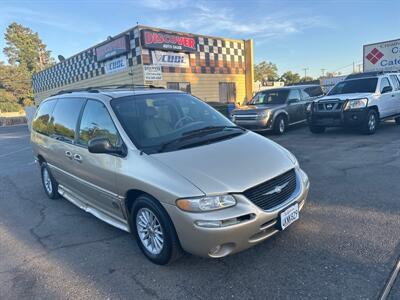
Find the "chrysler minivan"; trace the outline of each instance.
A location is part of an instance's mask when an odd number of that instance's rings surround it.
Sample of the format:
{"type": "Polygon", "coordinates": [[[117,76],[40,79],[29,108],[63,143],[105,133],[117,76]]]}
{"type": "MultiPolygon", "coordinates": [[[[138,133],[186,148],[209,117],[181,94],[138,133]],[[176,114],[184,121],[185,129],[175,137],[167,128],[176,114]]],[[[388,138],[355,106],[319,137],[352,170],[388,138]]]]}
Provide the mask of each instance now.
{"type": "Polygon", "coordinates": [[[159,89],[93,89],[62,92],[42,101],[34,119],[31,140],[36,159],[40,166],[42,181],[45,193],[52,199],[62,197],[104,221],[135,236],[139,247],[146,257],[156,264],[167,264],[180,256],[184,251],[201,256],[219,258],[235,253],[250,247],[285,229],[298,219],[308,194],[309,182],[307,175],[301,170],[295,157],[287,150],[266,138],[237,126],[207,104],[191,95],[182,92],[159,89]]]}

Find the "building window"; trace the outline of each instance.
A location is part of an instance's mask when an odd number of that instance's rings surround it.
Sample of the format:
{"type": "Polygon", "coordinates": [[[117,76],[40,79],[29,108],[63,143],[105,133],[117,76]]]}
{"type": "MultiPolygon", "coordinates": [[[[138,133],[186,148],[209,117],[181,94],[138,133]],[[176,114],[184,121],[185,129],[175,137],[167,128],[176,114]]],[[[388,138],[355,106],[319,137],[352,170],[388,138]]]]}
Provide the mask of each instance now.
{"type": "Polygon", "coordinates": [[[219,98],[220,102],[225,103],[235,103],[236,101],[236,86],[234,82],[220,82],[219,85],[219,98]]]}
{"type": "Polygon", "coordinates": [[[168,89],[179,90],[187,93],[191,93],[191,86],[189,82],[167,82],[167,87],[168,89]]]}

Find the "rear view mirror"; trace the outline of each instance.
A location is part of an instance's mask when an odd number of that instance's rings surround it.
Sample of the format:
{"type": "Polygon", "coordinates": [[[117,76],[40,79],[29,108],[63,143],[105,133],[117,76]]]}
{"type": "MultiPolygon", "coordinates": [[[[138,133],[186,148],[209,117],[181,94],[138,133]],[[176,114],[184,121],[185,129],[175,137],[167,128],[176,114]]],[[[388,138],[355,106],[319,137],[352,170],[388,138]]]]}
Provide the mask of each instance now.
{"type": "Polygon", "coordinates": [[[390,86],[386,86],[382,89],[381,94],[382,94],[390,92],[392,92],[393,88],[390,86]]]}
{"type": "Polygon", "coordinates": [[[112,154],[116,154],[121,156],[125,156],[126,152],[125,147],[121,146],[122,147],[114,147],[107,138],[97,138],[90,140],[88,143],[88,149],[90,153],[95,153],[112,154]]]}

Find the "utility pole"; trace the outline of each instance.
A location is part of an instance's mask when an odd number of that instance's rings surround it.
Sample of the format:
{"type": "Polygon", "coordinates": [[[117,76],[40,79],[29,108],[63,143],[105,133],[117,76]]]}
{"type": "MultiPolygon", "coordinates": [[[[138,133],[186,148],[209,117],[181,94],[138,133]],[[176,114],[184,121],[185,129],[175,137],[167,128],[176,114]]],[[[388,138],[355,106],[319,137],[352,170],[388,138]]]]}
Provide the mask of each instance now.
{"type": "Polygon", "coordinates": [[[304,72],[304,78],[308,77],[307,76],[307,70],[310,68],[306,67],[308,68],[303,68],[304,72]]]}
{"type": "Polygon", "coordinates": [[[353,73],[355,73],[355,62],[353,60],[353,73]]]}
{"type": "Polygon", "coordinates": [[[325,74],[325,69],[323,68],[321,69],[322,75],[323,78],[325,74]]]}

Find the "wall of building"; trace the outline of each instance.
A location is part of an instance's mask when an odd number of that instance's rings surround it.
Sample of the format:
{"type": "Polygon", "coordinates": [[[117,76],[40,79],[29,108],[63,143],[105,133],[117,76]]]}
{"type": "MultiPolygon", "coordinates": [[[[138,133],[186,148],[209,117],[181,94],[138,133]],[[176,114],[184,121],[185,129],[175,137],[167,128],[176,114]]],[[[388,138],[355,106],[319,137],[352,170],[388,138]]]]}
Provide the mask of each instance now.
{"type": "Polygon", "coordinates": [[[83,51],[50,68],[36,74],[33,79],[33,85],[36,103],[62,90],[111,85],[138,84],[150,84],[167,87],[167,82],[190,82],[192,94],[206,101],[220,101],[220,82],[234,82],[236,87],[236,102],[243,102],[252,97],[253,85],[253,50],[251,41],[237,40],[188,34],[141,26],[137,26],[112,38],[111,41],[123,36],[129,36],[130,49],[128,53],[122,54],[118,57],[126,56],[128,67],[118,73],[106,74],[105,65],[107,61],[97,62],[96,55],[96,48],[106,45],[110,40],[83,51]],[[185,54],[189,61],[186,67],[180,67],[162,66],[162,80],[145,81],[144,66],[154,64],[152,54],[156,50],[149,47],[144,47],[141,38],[141,30],[149,30],[157,32],[186,37],[194,37],[196,41],[196,50],[185,54]]]}

